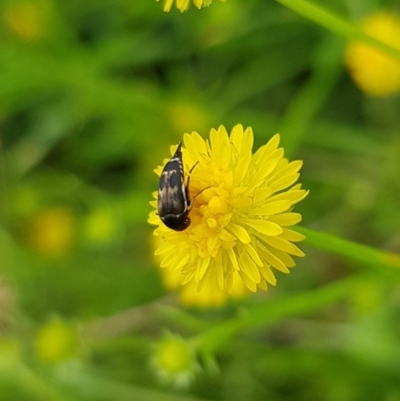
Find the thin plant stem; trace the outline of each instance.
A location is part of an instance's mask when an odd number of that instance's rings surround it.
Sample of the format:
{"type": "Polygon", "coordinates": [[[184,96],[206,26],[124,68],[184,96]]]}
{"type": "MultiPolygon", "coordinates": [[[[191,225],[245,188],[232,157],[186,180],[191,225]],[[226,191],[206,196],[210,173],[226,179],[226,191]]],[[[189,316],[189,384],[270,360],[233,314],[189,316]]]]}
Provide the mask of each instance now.
{"type": "Polygon", "coordinates": [[[192,343],[201,352],[207,354],[211,354],[226,344],[228,340],[243,331],[256,328],[281,321],[287,318],[307,314],[322,309],[339,301],[347,298],[356,284],[364,280],[371,280],[371,271],[367,271],[312,290],[308,290],[299,294],[290,295],[265,302],[250,308],[245,312],[234,318],[222,322],[192,338],[192,343]]]}
{"type": "Polygon", "coordinates": [[[400,60],[400,50],[397,49],[365,33],[354,24],[337,15],[329,10],[306,0],[276,0],[276,1],[300,15],[314,22],[332,32],[349,40],[356,41],[360,41],[372,46],[400,60]]]}
{"type": "Polygon", "coordinates": [[[294,229],[306,236],[305,244],[306,243],[321,250],[336,254],[353,260],[365,265],[376,267],[382,267],[400,269],[400,255],[387,251],[378,249],[365,245],[354,242],[329,234],[298,226],[294,229]]]}

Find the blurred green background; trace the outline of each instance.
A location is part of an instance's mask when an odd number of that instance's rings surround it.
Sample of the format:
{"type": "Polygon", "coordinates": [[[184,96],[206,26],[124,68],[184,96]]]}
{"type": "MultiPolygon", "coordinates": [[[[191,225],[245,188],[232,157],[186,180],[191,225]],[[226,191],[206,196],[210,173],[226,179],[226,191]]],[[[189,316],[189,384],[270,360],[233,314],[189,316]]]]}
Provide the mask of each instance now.
{"type": "MultiPolygon", "coordinates": [[[[159,183],[154,171],[185,132],[195,130],[206,138],[211,128],[224,124],[229,130],[237,123],[253,127],[256,147],[266,143],[273,134],[280,131],[287,158],[305,160],[300,181],[311,193],[296,209],[303,214],[303,225],[376,247],[400,253],[400,97],[368,98],[352,82],[342,62],[346,42],[273,1],[256,0],[216,2],[209,8],[163,13],[162,4],[151,0],[2,0],[0,8],[0,400],[24,400],[183,400],[400,400],[400,305],[399,276],[378,272],[355,284],[343,301],[313,313],[292,317],[240,333],[207,360],[200,360],[201,369],[192,385],[184,390],[161,383],[151,359],[166,329],[188,338],[252,308],[294,293],[306,293],[367,268],[302,245],[307,255],[287,277],[277,272],[278,287],[217,308],[198,309],[181,305],[177,296],[165,290],[152,252],[151,228],[147,222],[153,192],[159,183]]],[[[350,20],[356,20],[380,7],[399,11],[398,0],[332,0],[319,3],[350,20]]]]}

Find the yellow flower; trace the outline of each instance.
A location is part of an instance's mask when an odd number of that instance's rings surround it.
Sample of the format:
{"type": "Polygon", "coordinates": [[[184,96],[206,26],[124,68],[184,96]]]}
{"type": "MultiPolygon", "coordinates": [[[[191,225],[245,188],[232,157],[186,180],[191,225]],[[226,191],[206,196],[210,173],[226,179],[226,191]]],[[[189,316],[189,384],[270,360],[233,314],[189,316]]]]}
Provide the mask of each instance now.
{"type": "Polygon", "coordinates": [[[181,337],[167,333],[162,341],[159,342],[155,347],[150,363],[161,383],[165,384],[169,384],[177,388],[187,388],[200,370],[200,366],[197,360],[194,347],[183,339],[181,337]]]}
{"type": "Polygon", "coordinates": [[[53,4],[52,0],[18,0],[10,2],[4,9],[3,16],[3,21],[4,25],[11,33],[20,38],[29,41],[35,41],[45,36],[54,19],[53,8],[53,4]]]}
{"type": "Polygon", "coordinates": [[[18,5],[18,3],[6,10],[5,19],[7,24],[12,31],[19,36],[25,39],[32,40],[36,39],[41,36],[41,30],[38,12],[37,8],[32,4],[28,2],[20,2],[18,5]]]}
{"type": "MultiPolygon", "coordinates": [[[[301,221],[301,215],[292,211],[293,206],[307,196],[307,191],[301,189],[301,185],[292,185],[297,181],[302,161],[289,162],[284,157],[284,150],[278,147],[280,138],[278,134],[273,137],[253,155],[253,133],[250,127],[245,130],[241,125],[236,125],[229,136],[225,128],[221,125],[218,130],[212,129],[210,133],[210,139],[206,141],[196,132],[184,135],[184,146],[182,150],[184,168],[187,173],[196,164],[190,179],[190,197],[193,201],[193,207],[190,213],[191,225],[184,231],[174,231],[164,226],[155,210],[150,214],[149,222],[158,226],[153,233],[162,240],[155,253],[162,257],[160,265],[174,271],[180,272],[182,284],[194,282],[198,292],[207,287],[212,291],[218,288],[232,294],[236,273],[253,293],[259,289],[267,290],[267,284],[276,285],[276,280],[271,268],[287,273],[296,264],[291,256],[304,256],[303,252],[292,243],[304,240],[304,236],[287,228],[301,221]]],[[[155,170],[159,176],[162,170],[161,166],[155,170]]],[[[150,203],[156,208],[157,200],[150,203]]]]}
{"type": "Polygon", "coordinates": [[[73,245],[76,226],[76,219],[74,214],[69,209],[62,207],[53,207],[40,212],[28,221],[27,234],[27,245],[32,249],[42,256],[51,258],[62,256],[69,252],[73,245]]]}
{"type": "Polygon", "coordinates": [[[78,351],[78,339],[75,328],[60,320],[56,319],[48,323],[39,330],[36,337],[36,352],[39,358],[44,361],[50,363],[57,363],[71,358],[77,355],[78,351]]]}
{"type": "MultiPolygon", "coordinates": [[[[208,6],[214,1],[212,0],[164,0],[164,9],[165,13],[170,11],[173,4],[175,3],[176,8],[177,8],[182,12],[186,11],[189,7],[192,2],[193,2],[195,6],[199,9],[203,7],[208,6]]],[[[219,0],[222,2],[226,2],[226,0],[219,0]]],[[[160,0],[155,0],[158,1],[160,0]]]]}
{"type": "MultiPolygon", "coordinates": [[[[388,96],[400,90],[400,61],[385,53],[375,48],[360,42],[351,42],[348,46],[346,52],[345,61],[348,68],[353,79],[362,91],[371,96],[388,96]]],[[[361,27],[363,31],[379,40],[400,50],[400,19],[394,15],[387,12],[378,12],[367,17],[361,23],[361,27]]]]}
{"type": "Polygon", "coordinates": [[[169,118],[173,129],[179,132],[185,132],[193,129],[193,127],[209,127],[210,125],[211,115],[207,113],[207,111],[198,105],[185,101],[187,102],[171,102],[169,109],[169,118]]]}

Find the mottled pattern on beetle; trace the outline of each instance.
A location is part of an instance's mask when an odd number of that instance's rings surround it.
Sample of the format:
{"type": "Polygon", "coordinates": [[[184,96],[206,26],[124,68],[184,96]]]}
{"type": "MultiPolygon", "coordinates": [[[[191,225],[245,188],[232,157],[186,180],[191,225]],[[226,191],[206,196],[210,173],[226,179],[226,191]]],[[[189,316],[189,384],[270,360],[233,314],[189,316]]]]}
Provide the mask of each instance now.
{"type": "Polygon", "coordinates": [[[158,211],[160,216],[171,214],[179,215],[187,211],[187,206],[186,189],[184,183],[183,169],[179,158],[173,158],[165,166],[160,179],[158,197],[158,211]]]}

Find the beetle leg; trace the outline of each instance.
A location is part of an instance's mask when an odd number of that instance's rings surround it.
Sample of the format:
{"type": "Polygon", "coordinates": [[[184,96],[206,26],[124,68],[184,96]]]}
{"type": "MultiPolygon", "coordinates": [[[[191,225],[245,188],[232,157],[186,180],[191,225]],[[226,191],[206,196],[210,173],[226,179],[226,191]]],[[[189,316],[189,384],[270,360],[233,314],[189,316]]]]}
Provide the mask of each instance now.
{"type": "Polygon", "coordinates": [[[186,186],[187,190],[189,187],[191,174],[192,172],[199,162],[196,162],[189,171],[188,178],[186,186]]]}
{"type": "Polygon", "coordinates": [[[209,188],[211,188],[211,186],[209,186],[199,191],[189,202],[187,210],[190,211],[192,209],[194,202],[195,199],[204,191],[209,188]]]}
{"type": "Polygon", "coordinates": [[[188,203],[187,208],[188,211],[192,209],[193,205],[193,200],[190,200],[189,193],[190,178],[192,172],[199,162],[196,162],[189,171],[186,187],[185,187],[187,203],[188,203]]]}
{"type": "Polygon", "coordinates": [[[199,162],[196,162],[189,171],[187,183],[186,188],[186,198],[188,201],[187,211],[190,211],[193,207],[194,201],[202,192],[211,187],[212,186],[209,186],[201,190],[191,199],[189,197],[189,187],[191,174],[192,172],[199,162]]]}

